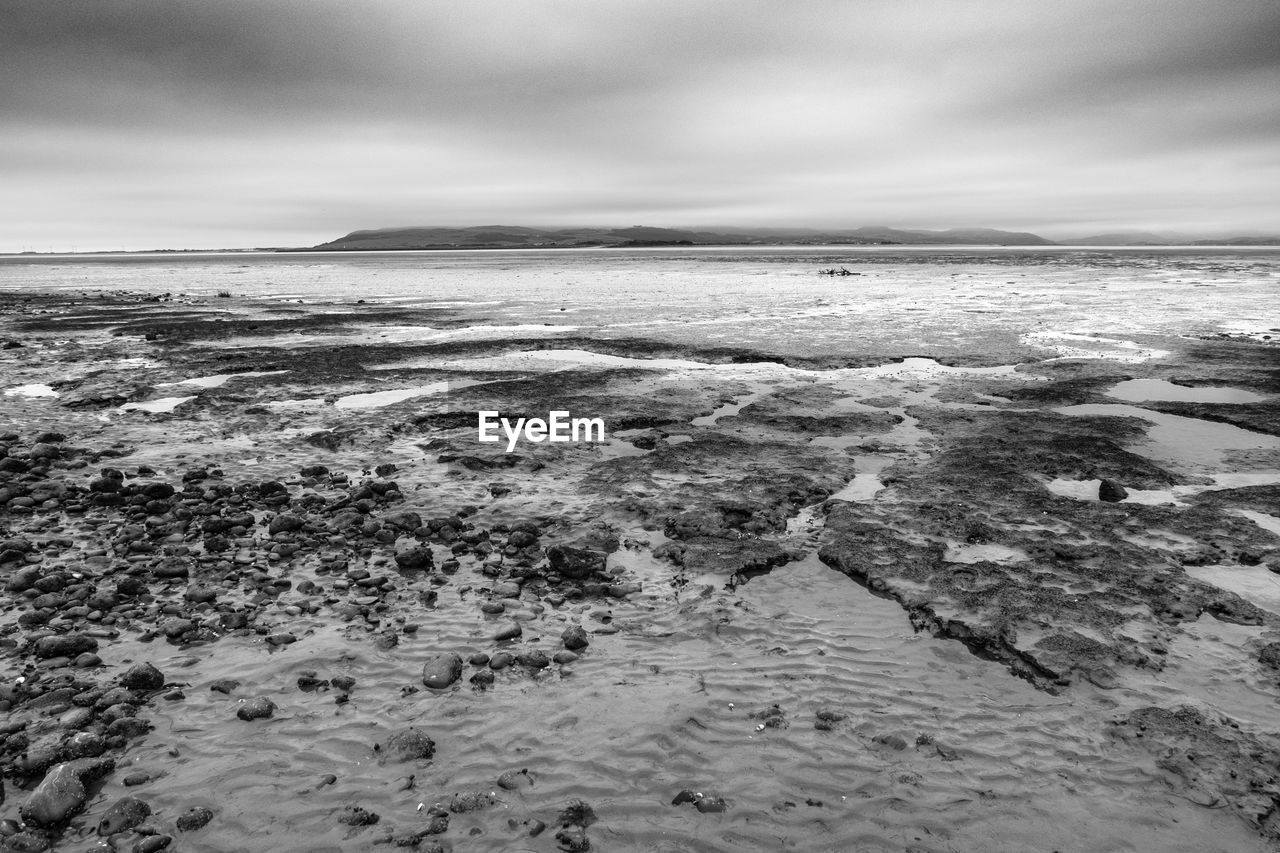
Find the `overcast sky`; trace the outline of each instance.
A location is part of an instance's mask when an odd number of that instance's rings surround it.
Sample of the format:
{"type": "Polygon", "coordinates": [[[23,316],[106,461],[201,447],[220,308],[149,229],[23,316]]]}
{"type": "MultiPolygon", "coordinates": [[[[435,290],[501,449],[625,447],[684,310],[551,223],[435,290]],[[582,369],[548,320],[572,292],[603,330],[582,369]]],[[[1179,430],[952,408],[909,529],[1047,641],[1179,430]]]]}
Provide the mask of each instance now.
{"type": "Polygon", "coordinates": [[[0,0],[0,250],[312,245],[360,228],[405,225],[770,225],[942,227],[982,225],[1065,237],[1113,229],[1280,231],[1280,3],[1275,0],[791,0],[625,0],[368,0],[0,0]]]}

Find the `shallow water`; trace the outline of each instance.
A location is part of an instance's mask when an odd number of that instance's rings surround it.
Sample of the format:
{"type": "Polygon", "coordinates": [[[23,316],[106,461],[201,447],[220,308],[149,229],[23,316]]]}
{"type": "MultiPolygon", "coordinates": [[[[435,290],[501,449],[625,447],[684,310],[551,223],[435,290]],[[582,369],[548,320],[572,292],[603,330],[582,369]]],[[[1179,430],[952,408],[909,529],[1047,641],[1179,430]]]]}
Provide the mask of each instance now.
{"type": "MultiPolygon", "coordinates": [[[[811,354],[885,351],[972,354],[976,342],[985,350],[1050,356],[1110,353],[1134,356],[1152,348],[1134,335],[1208,333],[1241,326],[1265,328],[1275,325],[1270,306],[1280,274],[1280,251],[1273,248],[1097,250],[1019,248],[765,247],[760,248],[371,253],[209,254],[140,256],[0,257],[0,289],[120,290],[188,294],[207,300],[223,291],[257,311],[275,302],[344,300],[357,293],[368,303],[464,307],[476,317],[477,332],[409,328],[397,338],[405,340],[444,340],[450,335],[487,334],[485,326],[554,324],[616,337],[640,335],[675,341],[752,346],[778,352],[811,354]],[[835,264],[857,269],[862,275],[842,280],[817,274],[835,264]]],[[[324,341],[326,335],[279,335],[277,345],[324,341]]],[[[369,331],[368,340],[392,334],[389,330],[369,331]]]]}
{"type": "MultiPolygon", "coordinates": [[[[458,628],[384,653],[350,641],[341,626],[290,619],[300,642],[276,652],[257,639],[227,639],[212,647],[179,650],[156,642],[135,651],[189,686],[181,703],[158,703],[155,732],[133,751],[130,769],[163,770],[167,776],[141,788],[123,789],[117,773],[104,791],[106,802],[128,793],[146,797],[162,816],[203,805],[219,808],[219,835],[184,838],[183,849],[352,850],[373,833],[334,826],[333,811],[355,802],[382,815],[383,824],[409,829],[422,822],[418,809],[467,790],[494,791],[500,801],[489,812],[453,816],[449,835],[460,850],[555,850],[550,833],[530,840],[520,827],[504,832],[505,819],[550,818],[571,796],[588,799],[602,819],[590,832],[601,849],[673,850],[952,850],[1087,849],[1200,851],[1209,836],[1233,850],[1263,849],[1235,820],[1163,792],[1149,758],[1098,736],[1091,699],[1052,698],[1010,675],[1002,666],[973,658],[959,644],[915,634],[897,605],[869,594],[810,557],[726,595],[715,582],[705,597],[696,580],[679,600],[655,581],[647,595],[673,603],[654,612],[644,600],[612,609],[619,633],[592,637],[592,651],[562,674],[501,673],[494,689],[480,693],[465,685],[391,699],[415,681],[421,663],[437,648],[466,648],[475,634],[463,627],[485,619],[444,587],[432,622],[458,628]],[[437,741],[436,759],[424,768],[380,764],[372,745],[410,723],[422,727],[437,741]],[[233,718],[237,700],[208,690],[207,683],[232,671],[245,684],[239,695],[269,695],[280,706],[274,719],[247,725],[233,718]],[[350,704],[336,706],[331,692],[301,693],[291,684],[303,668],[357,677],[350,704]],[[724,814],[702,814],[669,801],[685,787],[726,797],[732,808],[724,814]],[[528,767],[537,783],[526,792],[503,792],[492,783],[502,771],[528,767]],[[832,732],[814,730],[815,713],[823,708],[849,715],[832,732]],[[762,730],[755,714],[777,704],[786,725],[762,730]],[[407,772],[417,773],[413,791],[396,790],[407,772]],[[336,785],[315,789],[325,772],[339,775],[336,785]],[[900,736],[905,747],[876,741],[877,736],[900,736]]],[[[556,636],[566,620],[594,624],[588,615],[565,607],[524,625],[527,635],[556,636]]],[[[645,572],[656,581],[667,570],[651,564],[645,572]]]]}
{"type": "Polygon", "coordinates": [[[1159,401],[1171,401],[1217,403],[1246,403],[1267,399],[1262,395],[1242,389],[1222,387],[1192,387],[1175,384],[1164,380],[1148,379],[1135,379],[1121,382],[1106,391],[1107,396],[1132,402],[1159,401]]]}
{"type": "Polygon", "coordinates": [[[1280,437],[1255,432],[1228,424],[1163,413],[1124,404],[1084,404],[1057,408],[1058,412],[1071,415],[1132,417],[1149,422],[1151,426],[1146,430],[1148,442],[1135,445],[1132,451],[1174,466],[1175,470],[1184,469],[1202,472],[1206,469],[1216,470],[1224,467],[1223,458],[1228,451],[1260,449],[1273,450],[1280,448],[1280,437]]]}

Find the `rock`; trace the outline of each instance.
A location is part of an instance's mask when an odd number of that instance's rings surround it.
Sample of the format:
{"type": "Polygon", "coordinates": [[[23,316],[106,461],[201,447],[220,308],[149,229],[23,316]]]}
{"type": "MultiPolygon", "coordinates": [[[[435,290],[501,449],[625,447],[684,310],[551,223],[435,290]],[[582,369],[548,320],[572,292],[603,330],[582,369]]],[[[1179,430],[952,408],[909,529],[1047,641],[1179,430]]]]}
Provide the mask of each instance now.
{"type": "Polygon", "coordinates": [[[398,567],[405,569],[425,570],[432,568],[433,560],[431,548],[426,545],[417,545],[396,552],[394,558],[398,567]]]}
{"type": "Polygon", "coordinates": [[[159,626],[160,631],[170,640],[177,640],[186,634],[195,629],[196,625],[192,620],[180,618],[165,620],[159,626]]]}
{"type": "Polygon", "coordinates": [[[438,656],[425,664],[423,669],[422,678],[423,684],[429,688],[438,689],[446,688],[458,680],[462,676],[463,663],[461,657],[455,653],[447,653],[438,656]]]}
{"type": "Polygon", "coordinates": [[[143,485],[140,490],[141,494],[150,499],[155,500],[164,500],[172,497],[175,493],[175,489],[170,483],[156,482],[143,485]]]}
{"type": "Polygon", "coordinates": [[[379,823],[380,817],[377,813],[371,812],[359,806],[348,806],[343,810],[338,819],[339,823],[351,826],[367,826],[379,823]]]}
{"type": "Polygon", "coordinates": [[[675,806],[686,804],[692,804],[701,813],[719,813],[728,810],[728,804],[722,797],[714,795],[708,795],[689,789],[682,789],[673,799],[671,804],[675,806]]]}
{"type": "Polygon", "coordinates": [[[543,651],[539,649],[532,649],[519,653],[516,657],[517,662],[526,667],[533,670],[540,670],[550,666],[551,661],[548,655],[543,651]]]}
{"type": "Polygon", "coordinates": [[[1263,664],[1271,668],[1280,669],[1280,642],[1273,642],[1266,645],[1260,650],[1258,659],[1263,664]]]}
{"type": "Polygon", "coordinates": [[[180,831],[187,832],[199,830],[208,824],[214,817],[213,811],[205,807],[196,806],[177,818],[176,825],[180,831]]]}
{"type": "Polygon", "coordinates": [[[190,566],[180,558],[171,557],[163,560],[151,569],[152,573],[156,578],[184,578],[188,577],[190,573],[190,566]]]}
{"type": "Polygon", "coordinates": [[[501,774],[497,780],[497,785],[505,790],[519,790],[533,787],[534,781],[527,769],[522,769],[518,771],[507,771],[501,774]]]}
{"type": "Polygon", "coordinates": [[[68,634],[43,637],[36,641],[34,651],[36,658],[45,659],[64,657],[74,657],[87,652],[96,652],[98,645],[96,640],[83,634],[68,634]]]}
{"type": "Polygon", "coordinates": [[[295,515],[287,513],[282,513],[277,515],[269,522],[268,533],[273,536],[279,533],[288,532],[293,532],[301,529],[304,525],[303,519],[295,515]]]}
{"type": "Polygon", "coordinates": [[[507,543],[516,548],[526,548],[536,543],[538,539],[536,535],[523,530],[518,530],[513,532],[508,536],[507,543]]]}
{"type": "Polygon", "coordinates": [[[584,829],[577,827],[565,827],[558,831],[555,837],[562,849],[571,853],[583,853],[590,850],[591,846],[584,829]]]}
{"type": "Polygon", "coordinates": [[[297,638],[291,633],[283,632],[268,635],[266,639],[267,643],[273,646],[282,646],[289,645],[296,642],[297,638]]]}
{"type": "Polygon", "coordinates": [[[566,649],[573,651],[577,651],[587,647],[589,642],[585,629],[579,626],[570,626],[563,631],[562,636],[562,641],[566,649]]]}
{"type": "Polygon", "coordinates": [[[873,736],[872,742],[876,744],[896,750],[904,750],[908,747],[905,739],[898,735],[892,734],[882,734],[873,736]]]}
{"type": "Polygon", "coordinates": [[[134,845],[131,849],[131,853],[157,853],[168,848],[174,839],[168,835],[152,835],[144,838],[134,845]]]}
{"type": "Polygon", "coordinates": [[[563,826],[579,826],[583,828],[589,827],[597,821],[597,817],[592,807],[582,799],[575,799],[570,801],[559,814],[557,820],[563,826]]]}
{"type": "Polygon", "coordinates": [[[573,663],[579,659],[579,655],[574,652],[566,650],[561,650],[552,656],[552,661],[557,664],[563,665],[573,663]]]}
{"type": "Polygon", "coordinates": [[[191,585],[187,590],[184,596],[186,600],[194,604],[211,603],[216,602],[218,595],[217,590],[212,587],[197,585],[191,585]]]}
{"type": "Polygon", "coordinates": [[[210,690],[214,692],[218,692],[228,696],[237,689],[240,685],[239,681],[232,679],[221,679],[214,682],[210,685],[210,690]]]}
{"type": "Polygon", "coordinates": [[[383,750],[386,760],[397,762],[417,760],[428,760],[433,757],[435,749],[435,742],[424,732],[412,727],[404,731],[399,732],[389,738],[383,750]]]}
{"type": "Polygon", "coordinates": [[[267,697],[256,697],[243,703],[237,710],[237,717],[242,720],[250,721],[272,717],[277,706],[267,697]]]}
{"type": "Polygon", "coordinates": [[[1115,481],[1110,479],[1101,479],[1099,486],[1099,500],[1106,502],[1119,502],[1125,500],[1128,496],[1128,491],[1121,485],[1115,481]]]}
{"type": "Polygon", "coordinates": [[[513,582],[502,582],[494,585],[492,591],[494,595],[499,598],[518,598],[521,591],[521,586],[513,582]]]}
{"type": "Polygon", "coordinates": [[[83,758],[57,765],[49,771],[19,810],[24,822],[43,828],[59,827],[84,809],[87,797],[85,785],[114,771],[114,761],[109,758],[83,758]]]}
{"type": "Polygon", "coordinates": [[[417,513],[409,511],[398,511],[385,514],[382,522],[405,531],[413,532],[422,526],[422,521],[421,516],[417,513]]]}
{"type": "Polygon", "coordinates": [[[503,627],[493,635],[493,641],[498,642],[513,640],[522,636],[522,629],[519,623],[512,623],[503,627]]]}
{"type": "Polygon", "coordinates": [[[496,653],[492,656],[488,663],[490,670],[499,671],[508,667],[514,663],[516,659],[514,654],[504,651],[496,653]]]}
{"type": "Polygon", "coordinates": [[[583,579],[605,571],[607,560],[607,554],[603,552],[566,545],[554,545],[546,551],[552,570],[564,577],[575,579],[583,579]]]}
{"type": "Polygon", "coordinates": [[[489,793],[476,791],[454,793],[447,809],[452,813],[457,814],[477,811],[487,808],[496,802],[495,798],[489,793]]]}
{"type": "Polygon", "coordinates": [[[723,798],[716,796],[705,796],[698,799],[694,804],[696,809],[701,813],[718,813],[726,811],[728,807],[727,803],[723,798]]]}
{"type": "Polygon", "coordinates": [[[162,672],[148,662],[134,665],[121,676],[120,682],[121,686],[135,690],[157,690],[163,687],[165,680],[162,672]]]}
{"type": "Polygon", "coordinates": [[[96,830],[99,836],[108,836],[125,831],[139,825],[151,815],[151,808],[147,803],[135,797],[124,797],[113,804],[102,817],[96,830]]]}

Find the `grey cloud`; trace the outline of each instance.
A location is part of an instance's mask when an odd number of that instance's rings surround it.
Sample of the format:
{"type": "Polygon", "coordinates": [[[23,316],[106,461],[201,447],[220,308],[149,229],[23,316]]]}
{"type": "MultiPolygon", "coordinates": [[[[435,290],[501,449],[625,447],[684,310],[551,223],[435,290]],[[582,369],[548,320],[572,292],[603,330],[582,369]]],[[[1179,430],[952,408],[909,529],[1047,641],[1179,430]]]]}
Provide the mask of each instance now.
{"type": "Polygon", "coordinates": [[[507,221],[531,224],[733,223],[1031,226],[1131,218],[1133,225],[1207,218],[1279,229],[1280,165],[1276,158],[1280,94],[1273,52],[1280,10],[1272,0],[1210,4],[1185,0],[954,3],[943,0],[630,2],[376,0],[362,5],[324,0],[63,0],[0,2],[0,180],[13,211],[0,220],[10,243],[75,225],[78,245],[110,227],[114,244],[154,245],[151,235],[190,233],[181,243],[210,244],[202,233],[253,244],[315,242],[359,226],[507,221]]]}

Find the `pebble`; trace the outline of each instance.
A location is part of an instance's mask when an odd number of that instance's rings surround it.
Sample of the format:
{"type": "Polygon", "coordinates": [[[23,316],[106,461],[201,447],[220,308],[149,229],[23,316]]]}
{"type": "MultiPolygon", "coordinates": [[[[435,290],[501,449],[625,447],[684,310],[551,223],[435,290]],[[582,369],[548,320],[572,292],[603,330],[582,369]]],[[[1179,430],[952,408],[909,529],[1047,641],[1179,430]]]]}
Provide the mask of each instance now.
{"type": "Polygon", "coordinates": [[[423,684],[429,688],[440,689],[450,686],[461,677],[463,665],[461,658],[455,653],[447,653],[438,656],[425,664],[423,668],[422,677],[423,684]]]}
{"type": "Polygon", "coordinates": [[[148,662],[135,664],[121,676],[120,683],[123,687],[136,690],[156,690],[162,688],[165,682],[163,674],[155,666],[148,662]]]}
{"type": "Polygon", "coordinates": [[[152,835],[143,839],[133,846],[132,853],[157,853],[168,848],[174,839],[168,835],[152,835]]]}
{"type": "Polygon", "coordinates": [[[97,831],[98,836],[108,836],[131,829],[146,820],[151,814],[151,808],[147,803],[135,797],[124,797],[114,803],[105,813],[98,824],[97,831]]]}
{"type": "Polygon", "coordinates": [[[581,626],[570,626],[563,631],[562,636],[562,641],[566,649],[572,651],[576,651],[584,648],[588,646],[589,642],[586,631],[581,626]]]}
{"type": "Polygon", "coordinates": [[[399,732],[389,738],[382,750],[386,760],[398,762],[429,759],[433,757],[435,749],[435,742],[424,732],[416,728],[412,727],[404,731],[399,732]]]}
{"type": "Polygon", "coordinates": [[[522,629],[520,625],[516,623],[512,623],[502,628],[493,635],[493,641],[500,642],[512,640],[519,638],[522,634],[522,629]]]}
{"type": "Polygon", "coordinates": [[[267,697],[256,697],[245,702],[237,709],[237,717],[242,720],[250,721],[272,717],[276,709],[276,705],[267,697]]]}
{"type": "Polygon", "coordinates": [[[518,790],[530,788],[534,785],[534,780],[527,769],[522,769],[518,771],[507,771],[503,773],[497,778],[497,785],[505,790],[518,790]]]}
{"type": "Polygon", "coordinates": [[[199,830],[208,824],[214,817],[213,811],[205,807],[196,806],[177,818],[176,825],[180,831],[186,832],[199,830]]]}

